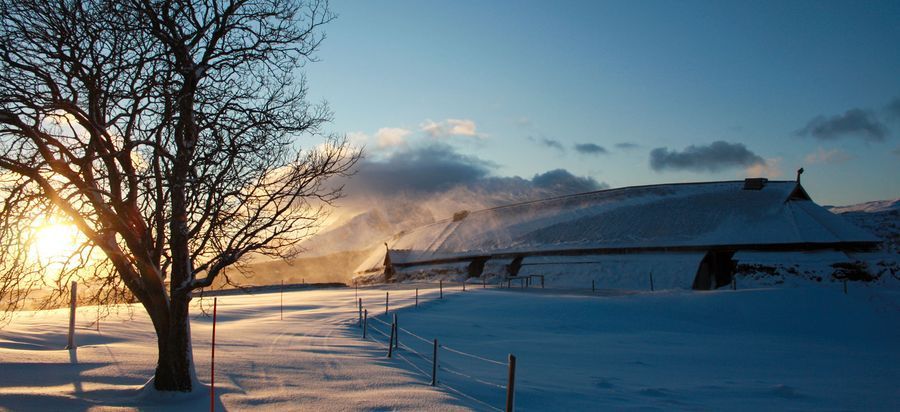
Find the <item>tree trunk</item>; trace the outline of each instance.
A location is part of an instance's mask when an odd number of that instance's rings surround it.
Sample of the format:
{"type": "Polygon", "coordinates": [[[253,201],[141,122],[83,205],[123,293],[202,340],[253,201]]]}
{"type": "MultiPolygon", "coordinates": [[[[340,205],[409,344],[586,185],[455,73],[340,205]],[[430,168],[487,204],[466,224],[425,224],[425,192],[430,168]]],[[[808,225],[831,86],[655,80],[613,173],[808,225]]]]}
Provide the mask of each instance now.
{"type": "Polygon", "coordinates": [[[173,296],[166,319],[157,328],[158,345],[159,357],[154,379],[154,386],[157,391],[175,391],[188,392],[192,390],[195,375],[190,338],[190,328],[188,310],[190,299],[190,293],[186,293],[179,296],[173,296]]]}

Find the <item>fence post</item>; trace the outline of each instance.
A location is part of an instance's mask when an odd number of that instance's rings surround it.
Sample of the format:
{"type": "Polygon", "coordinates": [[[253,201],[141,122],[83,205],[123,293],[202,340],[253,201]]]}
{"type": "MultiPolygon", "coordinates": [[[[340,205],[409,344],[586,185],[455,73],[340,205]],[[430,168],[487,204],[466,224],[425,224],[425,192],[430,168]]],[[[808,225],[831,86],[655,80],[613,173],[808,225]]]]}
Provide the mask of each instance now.
{"type": "Polygon", "coordinates": [[[652,271],[649,273],[650,283],[650,290],[653,291],[654,291],[654,284],[653,280],[652,271]]]}
{"type": "Polygon", "coordinates": [[[847,288],[847,281],[846,277],[843,281],[843,291],[845,295],[846,295],[848,291],[847,288]]]}
{"type": "Polygon", "coordinates": [[[436,386],[436,375],[437,371],[438,353],[438,340],[435,338],[433,341],[433,356],[432,377],[431,386],[436,386]]]}
{"type": "Polygon", "coordinates": [[[389,300],[389,292],[386,292],[385,310],[385,314],[389,313],[388,312],[389,300]]]}
{"type": "Polygon", "coordinates": [[[419,290],[420,289],[416,288],[415,297],[415,307],[419,306],[418,305],[419,296],[419,290]]]}
{"type": "Polygon", "coordinates": [[[439,280],[439,285],[440,293],[439,297],[441,300],[443,296],[442,291],[442,280],[439,280]]]}
{"type": "Polygon", "coordinates": [[[393,315],[393,321],[394,327],[396,331],[394,338],[393,344],[395,348],[399,348],[399,329],[398,316],[395,311],[393,315]]]}
{"type": "Polygon", "coordinates": [[[509,359],[508,380],[506,402],[506,412],[512,412],[514,409],[513,405],[514,401],[514,388],[515,380],[516,358],[513,354],[509,354],[509,359]]]}
{"type": "Polygon", "coordinates": [[[541,288],[544,288],[544,282],[545,284],[544,279],[545,281],[544,275],[541,275],[541,288]]]}
{"type": "Polygon", "coordinates": [[[362,299],[360,298],[358,298],[358,319],[359,317],[358,323],[361,328],[362,325],[362,299]]]}
{"type": "Polygon", "coordinates": [[[76,348],[74,340],[74,333],[75,322],[77,303],[77,282],[72,280],[71,285],[71,294],[70,309],[69,326],[67,344],[66,349],[74,349],[76,348]]]}
{"type": "Polygon", "coordinates": [[[387,356],[388,358],[392,358],[393,351],[394,345],[393,347],[393,342],[395,338],[396,330],[396,323],[392,323],[391,328],[391,334],[388,342],[388,352],[387,356]]]}
{"type": "Polygon", "coordinates": [[[483,277],[482,280],[483,289],[487,288],[486,287],[486,277],[483,277]]]}
{"type": "Polygon", "coordinates": [[[466,290],[466,281],[463,281],[462,285],[462,289],[464,293],[466,290]]]}
{"type": "Polygon", "coordinates": [[[736,290],[736,279],[735,275],[732,275],[732,290],[736,290]]]}
{"type": "Polygon", "coordinates": [[[210,412],[214,411],[214,405],[215,407],[214,398],[214,379],[215,341],[215,337],[217,314],[217,299],[215,296],[214,299],[213,318],[212,325],[211,354],[211,366],[210,397],[210,412]]]}
{"type": "Polygon", "coordinates": [[[363,339],[366,339],[367,335],[367,309],[364,309],[363,320],[363,339]]]}

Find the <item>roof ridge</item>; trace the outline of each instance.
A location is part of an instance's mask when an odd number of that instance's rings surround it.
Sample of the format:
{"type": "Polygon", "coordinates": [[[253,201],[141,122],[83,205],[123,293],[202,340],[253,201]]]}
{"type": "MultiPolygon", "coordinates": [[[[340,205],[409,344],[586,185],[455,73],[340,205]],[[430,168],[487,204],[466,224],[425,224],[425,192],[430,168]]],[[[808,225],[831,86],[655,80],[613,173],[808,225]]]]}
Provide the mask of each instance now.
{"type": "MultiPolygon", "coordinates": [[[[590,195],[604,193],[626,190],[627,189],[640,189],[656,187],[673,186],[703,185],[712,184],[737,183],[743,184],[744,180],[726,180],[724,181],[710,181],[688,182],[659,183],[655,184],[628,186],[602,189],[598,190],[555,196],[513,203],[507,204],[471,211],[468,212],[471,214],[497,210],[519,206],[538,203],[590,195]]],[[[768,180],[769,183],[796,183],[796,181],[790,180],[768,180]]],[[[440,219],[422,227],[444,222],[453,219],[452,215],[451,217],[440,219]]]]}

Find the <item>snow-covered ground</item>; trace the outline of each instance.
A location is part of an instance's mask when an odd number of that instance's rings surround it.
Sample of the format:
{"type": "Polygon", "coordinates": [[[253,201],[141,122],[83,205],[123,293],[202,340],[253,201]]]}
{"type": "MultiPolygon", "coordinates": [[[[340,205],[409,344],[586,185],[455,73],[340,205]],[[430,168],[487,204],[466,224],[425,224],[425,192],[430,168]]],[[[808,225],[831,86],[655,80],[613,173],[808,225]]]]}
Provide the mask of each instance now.
{"type": "MultiPolygon", "coordinates": [[[[517,410],[686,409],[717,410],[899,410],[900,401],[900,292],[851,283],[847,296],[834,284],[788,288],[705,292],[675,291],[591,294],[587,291],[482,289],[476,284],[463,294],[457,284],[446,289],[443,300],[436,299],[437,290],[422,291],[420,306],[412,308],[415,285],[393,286],[389,292],[402,329],[442,343],[438,388],[428,386],[432,346],[401,332],[399,356],[387,360],[384,346],[372,340],[362,341],[356,319],[353,288],[285,292],[284,320],[279,319],[279,293],[220,296],[216,360],[216,403],[219,409],[316,410],[484,410],[503,406],[507,354],[518,356],[516,403],[517,410]],[[451,350],[474,354],[494,363],[457,354],[451,350]]],[[[67,311],[21,312],[0,334],[0,410],[79,410],[120,406],[130,409],[207,409],[207,391],[186,399],[168,402],[142,396],[139,390],[153,370],[156,344],[146,317],[137,309],[135,319],[106,319],[97,333],[86,325],[93,319],[93,307],[80,312],[77,352],[64,351],[67,311]]],[[[209,379],[210,319],[196,314],[192,320],[198,376],[205,382],[209,379]]],[[[375,328],[385,331],[384,288],[365,288],[359,292],[372,316],[370,337],[385,341],[375,328]]]]}

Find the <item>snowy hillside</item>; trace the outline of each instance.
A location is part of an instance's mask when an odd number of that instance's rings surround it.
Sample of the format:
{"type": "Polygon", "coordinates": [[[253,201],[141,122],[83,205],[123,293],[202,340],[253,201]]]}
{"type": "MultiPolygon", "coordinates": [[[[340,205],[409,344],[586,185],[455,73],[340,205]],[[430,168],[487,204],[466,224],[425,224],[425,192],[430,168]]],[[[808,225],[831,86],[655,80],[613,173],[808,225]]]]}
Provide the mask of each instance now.
{"type": "Polygon", "coordinates": [[[867,202],[845,206],[826,206],[831,212],[839,214],[858,212],[863,213],[874,213],[896,211],[900,210],[900,198],[897,199],[883,200],[867,202]]]}
{"type": "Polygon", "coordinates": [[[865,229],[878,236],[883,242],[883,249],[886,253],[896,255],[900,252],[900,199],[876,201],[841,207],[830,207],[831,211],[841,215],[858,226],[865,229]]]}
{"type": "MultiPolygon", "coordinates": [[[[515,406],[520,411],[634,409],[685,410],[843,410],[891,411],[900,408],[900,356],[896,349],[900,344],[900,295],[855,284],[846,296],[836,287],[818,287],[705,292],[661,292],[591,297],[590,293],[471,288],[467,293],[447,284],[441,300],[434,289],[422,292],[416,308],[411,284],[405,290],[389,289],[392,307],[401,323],[400,349],[388,360],[384,343],[389,317],[384,314],[385,288],[360,289],[360,295],[371,316],[367,341],[356,322],[354,289],[292,291],[284,294],[284,319],[280,321],[278,293],[220,296],[218,310],[215,405],[217,410],[373,411],[378,410],[493,410],[504,407],[507,353],[518,358],[515,406]],[[438,386],[430,387],[431,338],[440,339],[438,386]]],[[[203,410],[209,406],[208,390],[180,399],[161,400],[140,391],[154,366],[155,344],[148,320],[138,308],[133,321],[124,316],[102,321],[99,332],[93,327],[93,307],[79,311],[76,352],[64,350],[67,311],[21,312],[0,334],[0,410],[203,410]]],[[[195,309],[192,324],[198,377],[209,382],[210,319],[195,309]]]]}

